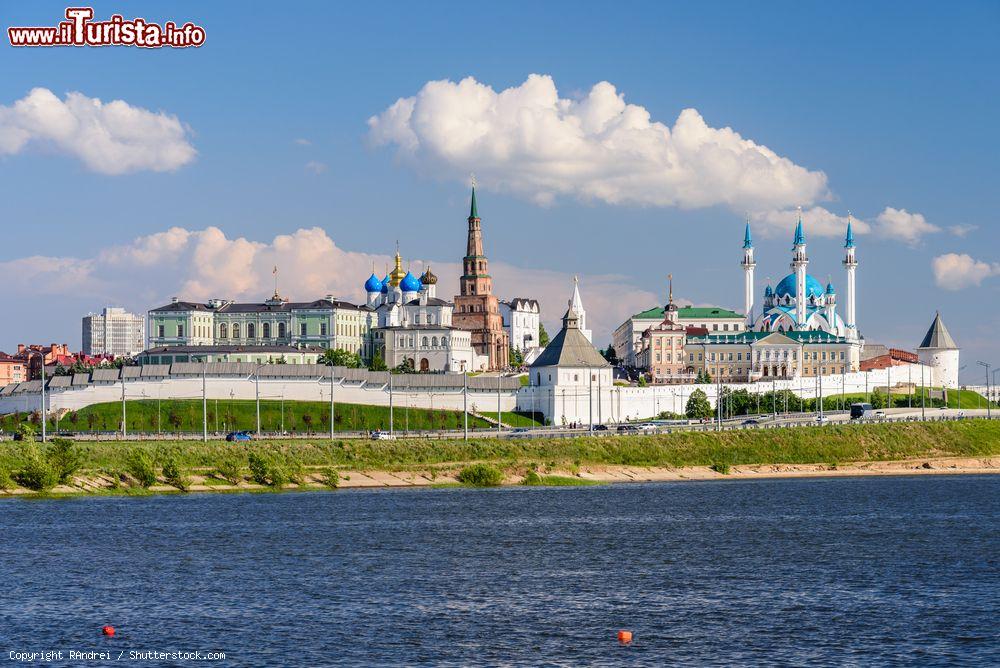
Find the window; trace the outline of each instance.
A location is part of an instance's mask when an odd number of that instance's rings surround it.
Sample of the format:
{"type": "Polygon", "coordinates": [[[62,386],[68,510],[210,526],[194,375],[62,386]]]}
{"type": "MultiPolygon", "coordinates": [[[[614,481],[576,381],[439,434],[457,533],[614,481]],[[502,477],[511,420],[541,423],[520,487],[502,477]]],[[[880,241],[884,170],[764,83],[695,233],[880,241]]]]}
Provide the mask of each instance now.
{"type": "Polygon", "coordinates": [[[262,326],[262,333],[264,339],[270,339],[270,323],[265,322],[262,326]]]}
{"type": "Polygon", "coordinates": [[[327,334],[328,328],[327,323],[321,323],[320,326],[320,335],[325,337],[327,334]]]}
{"type": "Polygon", "coordinates": [[[713,331],[718,331],[718,324],[716,323],[712,325],[713,331]]]}
{"type": "Polygon", "coordinates": [[[178,324],[177,330],[178,332],[178,337],[183,339],[184,335],[184,325],[182,324],[178,324]]]}
{"type": "Polygon", "coordinates": [[[228,326],[225,322],[219,325],[219,335],[222,340],[228,338],[228,326]]]}
{"type": "Polygon", "coordinates": [[[278,338],[286,338],[286,326],[284,322],[280,322],[282,323],[278,323],[278,338]]]}
{"type": "Polygon", "coordinates": [[[723,327],[723,331],[729,331],[729,326],[728,324],[724,324],[723,327]]]}
{"type": "Polygon", "coordinates": [[[247,326],[247,338],[251,339],[255,338],[256,328],[254,323],[249,323],[247,326]]]}
{"type": "Polygon", "coordinates": [[[165,337],[165,326],[161,324],[158,327],[157,331],[158,333],[158,337],[161,338],[165,337]]]}
{"type": "Polygon", "coordinates": [[[438,340],[436,336],[434,337],[432,337],[432,344],[431,342],[432,347],[438,347],[438,340]]]}
{"type": "Polygon", "coordinates": [[[233,323],[232,330],[232,335],[234,339],[239,339],[240,337],[240,327],[239,323],[233,323]]]}
{"type": "Polygon", "coordinates": [[[429,343],[428,337],[424,336],[423,338],[422,336],[422,342],[421,344],[424,348],[428,347],[429,343]]]}
{"type": "Polygon", "coordinates": [[[300,326],[300,336],[304,337],[307,336],[307,323],[301,323],[300,326]]]}

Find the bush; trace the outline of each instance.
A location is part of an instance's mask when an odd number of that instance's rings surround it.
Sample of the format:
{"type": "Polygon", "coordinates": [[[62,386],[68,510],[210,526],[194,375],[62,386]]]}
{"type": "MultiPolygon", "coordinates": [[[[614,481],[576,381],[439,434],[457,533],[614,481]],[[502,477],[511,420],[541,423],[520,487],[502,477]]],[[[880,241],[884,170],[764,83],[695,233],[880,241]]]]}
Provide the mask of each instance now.
{"type": "Polygon", "coordinates": [[[498,469],[487,464],[479,463],[463,468],[458,475],[458,481],[466,485],[478,487],[486,487],[497,486],[501,484],[503,479],[503,473],[498,469]]]}
{"type": "Polygon", "coordinates": [[[228,482],[232,485],[237,486],[244,478],[245,461],[240,455],[230,454],[223,457],[218,463],[215,469],[215,473],[220,477],[228,482]]]}
{"type": "Polygon", "coordinates": [[[35,442],[35,435],[36,433],[34,427],[27,423],[22,423],[18,425],[16,433],[20,436],[20,440],[25,443],[31,443],[35,442]]]}
{"type": "Polygon", "coordinates": [[[9,471],[4,467],[0,466],[0,490],[6,490],[14,488],[14,482],[11,476],[9,471]]]}
{"type": "Polygon", "coordinates": [[[152,457],[145,451],[138,449],[134,449],[129,454],[126,460],[126,470],[138,483],[141,487],[148,488],[157,482],[156,473],[152,457]]]}
{"type": "Polygon", "coordinates": [[[727,463],[716,463],[709,466],[712,470],[723,475],[729,475],[731,471],[730,465],[727,463]]]}
{"type": "Polygon", "coordinates": [[[187,491],[190,486],[190,478],[180,467],[174,457],[170,457],[164,464],[162,468],[163,476],[167,483],[182,491],[187,491]]]}
{"type": "Polygon", "coordinates": [[[521,484],[529,486],[540,485],[542,484],[542,479],[535,470],[529,470],[521,484]]]}
{"type": "Polygon", "coordinates": [[[14,478],[19,485],[35,491],[47,490],[55,486],[59,481],[57,473],[53,470],[47,459],[46,460],[36,446],[31,446],[25,453],[25,465],[15,474],[14,478]]]}
{"type": "Polygon", "coordinates": [[[283,487],[290,479],[283,458],[279,455],[262,452],[250,452],[248,459],[252,479],[259,484],[279,488],[283,487]]]}
{"type": "Polygon", "coordinates": [[[333,489],[338,488],[340,479],[338,471],[329,466],[328,468],[324,469],[322,473],[322,478],[325,485],[333,489]]]}
{"type": "Polygon", "coordinates": [[[53,438],[46,457],[60,484],[67,482],[79,468],[81,464],[81,456],[79,451],[71,440],[63,438],[53,438]]]}
{"type": "Polygon", "coordinates": [[[283,456],[279,455],[275,455],[276,460],[282,464],[287,476],[288,480],[296,484],[302,484],[305,480],[305,469],[300,459],[294,455],[287,454],[283,456]]]}

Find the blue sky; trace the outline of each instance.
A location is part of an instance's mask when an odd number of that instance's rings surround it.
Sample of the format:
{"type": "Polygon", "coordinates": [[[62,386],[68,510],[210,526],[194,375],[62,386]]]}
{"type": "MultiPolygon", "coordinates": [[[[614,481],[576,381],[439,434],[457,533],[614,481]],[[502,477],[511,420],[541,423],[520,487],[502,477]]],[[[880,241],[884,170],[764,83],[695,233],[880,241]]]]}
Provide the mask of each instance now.
{"type": "MultiPolygon", "coordinates": [[[[330,289],[344,294],[399,244],[406,258],[455,263],[463,254],[469,161],[401,157],[398,144],[374,142],[366,121],[432,81],[471,78],[496,91],[521,86],[532,73],[550,76],[561,99],[581,100],[602,80],[670,128],[684,108],[695,108],[709,128],[729,128],[811,173],[824,173],[828,195],[799,203],[873,222],[887,207],[919,214],[935,229],[907,242],[877,232],[859,237],[858,319],[867,340],[913,348],[939,308],[972,370],[976,358],[1000,362],[995,333],[1000,327],[1000,243],[997,132],[1000,7],[995,3],[506,3],[502,6],[464,3],[386,4],[296,3],[294,12],[277,3],[96,3],[98,20],[117,12],[154,21],[192,21],[206,27],[207,41],[201,49],[70,48],[20,49],[0,45],[0,105],[8,108],[39,86],[62,98],[71,91],[176,117],[197,157],[167,172],[138,168],[123,174],[105,174],[58,145],[39,140],[0,157],[6,242],[0,256],[18,316],[3,327],[0,349],[30,341],[79,343],[79,316],[112,300],[141,311],[182,290],[266,295],[263,251],[242,268],[225,245],[215,275],[172,257],[154,266],[109,262],[108,253],[174,227],[194,232],[217,226],[226,238],[272,245],[276,236],[319,226],[343,254],[329,256],[330,289]],[[25,267],[65,265],[70,281],[25,267]],[[956,259],[935,276],[934,259],[951,253],[956,259]],[[232,273],[254,274],[234,283],[232,273]]],[[[606,343],[623,307],[663,300],[665,274],[673,272],[677,293],[689,300],[741,309],[742,201],[671,205],[634,195],[615,199],[581,195],[574,183],[545,202],[512,180],[522,167],[515,162],[489,166],[485,157],[479,178],[488,254],[499,265],[497,293],[538,291],[552,330],[569,277],[578,273],[598,342],[606,343]]],[[[786,274],[794,215],[784,234],[776,222],[756,235],[759,282],[786,274]]],[[[841,287],[841,239],[815,234],[810,236],[811,272],[841,287]]],[[[37,2],[0,7],[4,25],[55,25],[66,4],[37,2]]],[[[323,280],[294,273],[301,263],[275,250],[288,266],[285,292],[316,290],[323,280]]],[[[788,213],[796,202],[787,196],[777,208],[788,213]]]]}

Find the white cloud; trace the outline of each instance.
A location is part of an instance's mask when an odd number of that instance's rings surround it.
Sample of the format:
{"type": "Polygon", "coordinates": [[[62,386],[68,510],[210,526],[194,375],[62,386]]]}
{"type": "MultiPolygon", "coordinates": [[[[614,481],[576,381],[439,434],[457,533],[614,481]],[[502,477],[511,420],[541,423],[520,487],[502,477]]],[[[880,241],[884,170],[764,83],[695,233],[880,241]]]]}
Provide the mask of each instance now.
{"type": "Polygon", "coordinates": [[[943,289],[956,290],[980,285],[987,278],[1000,275],[1000,263],[992,263],[976,260],[967,254],[948,253],[936,257],[931,261],[936,284],[943,289]]]}
{"type": "MultiPolygon", "coordinates": [[[[91,257],[27,257],[0,263],[0,275],[7,277],[10,293],[78,298],[86,293],[94,302],[80,305],[81,311],[119,303],[139,312],[166,303],[171,296],[203,301],[214,297],[260,302],[273,292],[272,267],[278,266],[278,290],[289,299],[312,300],[328,294],[359,303],[364,301],[363,284],[375,266],[380,277],[392,261],[391,255],[350,251],[339,248],[322,228],[301,229],[263,241],[227,237],[218,227],[194,230],[176,227],[103,250],[91,257]]],[[[628,284],[623,277],[612,275],[581,275],[581,291],[588,314],[588,324],[597,334],[597,344],[606,343],[612,330],[628,316],[662,302],[664,297],[628,284]]],[[[553,271],[529,269],[494,261],[489,264],[497,295],[506,298],[517,296],[538,298],[542,306],[544,321],[551,335],[557,332],[565,306],[572,293],[572,275],[553,271]]],[[[439,278],[438,289],[440,297],[450,300],[457,291],[461,263],[436,261],[430,263],[439,278]]],[[[405,264],[417,275],[427,264],[414,260],[405,264]]]]}
{"type": "Polygon", "coordinates": [[[106,102],[71,91],[63,101],[46,88],[34,88],[28,95],[9,106],[0,106],[0,155],[15,155],[32,143],[43,144],[80,159],[89,169],[104,174],[115,175],[146,170],[159,172],[176,170],[194,160],[196,152],[189,140],[189,130],[174,116],[133,106],[121,100],[106,102]]]}
{"type": "MultiPolygon", "coordinates": [[[[846,235],[848,215],[840,216],[819,205],[802,210],[803,224],[807,239],[811,236],[842,238],[846,235]]],[[[766,237],[780,237],[786,234],[790,239],[794,232],[798,214],[797,211],[789,209],[758,212],[751,216],[752,231],[766,237]]],[[[853,217],[852,229],[855,234],[863,235],[871,232],[871,225],[861,218],[853,217]]]]}
{"type": "Polygon", "coordinates": [[[295,144],[303,146],[311,146],[312,144],[313,143],[309,140],[305,138],[298,138],[294,140],[295,144]]]}
{"type": "Polygon", "coordinates": [[[940,232],[941,228],[927,222],[922,214],[909,212],[905,209],[896,209],[892,207],[886,207],[876,218],[874,229],[879,236],[893,240],[900,241],[911,246],[918,244],[924,235],[940,232]]]}
{"type": "Polygon", "coordinates": [[[317,175],[324,173],[329,169],[327,164],[317,161],[312,161],[306,162],[305,169],[310,172],[317,175]]]}
{"type": "Polygon", "coordinates": [[[970,233],[978,229],[978,226],[969,224],[959,224],[947,227],[947,231],[957,237],[964,238],[970,233]]]}
{"type": "Polygon", "coordinates": [[[695,208],[724,204],[738,211],[777,209],[811,203],[829,197],[825,173],[809,170],[728,128],[711,128],[695,108],[682,110],[672,127],[654,120],[644,107],[631,104],[608,82],[597,83],[581,100],[561,98],[550,76],[531,75],[523,84],[498,92],[470,77],[456,83],[446,80],[429,82],[414,96],[401,99],[368,121],[371,141],[376,145],[395,145],[401,158],[433,174],[464,180],[472,170],[486,187],[507,190],[545,205],[560,196],[607,203],[695,208]]]}

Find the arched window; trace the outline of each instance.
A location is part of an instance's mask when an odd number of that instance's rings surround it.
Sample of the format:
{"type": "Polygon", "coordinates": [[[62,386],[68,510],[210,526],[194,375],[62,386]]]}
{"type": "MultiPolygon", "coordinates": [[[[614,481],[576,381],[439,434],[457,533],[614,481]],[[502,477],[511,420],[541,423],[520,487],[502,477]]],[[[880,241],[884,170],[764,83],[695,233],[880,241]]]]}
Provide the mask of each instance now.
{"type": "Polygon", "coordinates": [[[422,336],[422,344],[421,344],[424,348],[428,347],[429,343],[428,337],[424,336],[423,338],[422,336]]]}
{"type": "Polygon", "coordinates": [[[286,328],[285,323],[281,322],[278,325],[278,338],[282,338],[282,339],[286,337],[286,328]]]}
{"type": "Polygon", "coordinates": [[[240,337],[240,327],[239,323],[233,323],[232,330],[232,335],[234,339],[239,339],[240,337]]]}
{"type": "Polygon", "coordinates": [[[228,338],[228,326],[225,322],[219,325],[219,336],[222,340],[228,338]]]}
{"type": "Polygon", "coordinates": [[[256,331],[254,322],[247,325],[247,338],[254,339],[256,331]]]}
{"type": "Polygon", "coordinates": [[[270,323],[265,322],[262,326],[262,333],[264,339],[269,339],[271,334],[270,333],[270,323]]]}
{"type": "Polygon", "coordinates": [[[436,336],[434,337],[432,337],[432,341],[431,346],[435,348],[438,347],[438,340],[436,336]]]}

